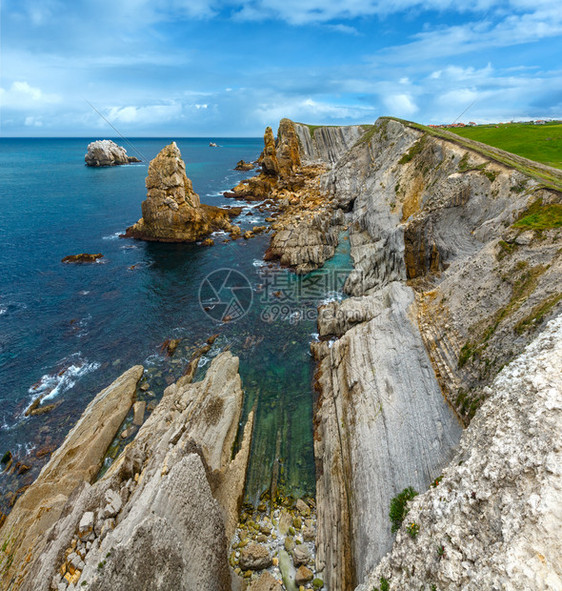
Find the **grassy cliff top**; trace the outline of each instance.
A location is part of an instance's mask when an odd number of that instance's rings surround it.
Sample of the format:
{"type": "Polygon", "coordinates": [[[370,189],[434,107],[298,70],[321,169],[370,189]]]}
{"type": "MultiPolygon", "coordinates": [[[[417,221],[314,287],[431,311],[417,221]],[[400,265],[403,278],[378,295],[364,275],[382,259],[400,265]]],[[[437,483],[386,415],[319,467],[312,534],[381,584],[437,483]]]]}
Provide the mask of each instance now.
{"type": "Polygon", "coordinates": [[[562,169],[562,125],[559,121],[537,125],[530,123],[519,123],[492,125],[481,125],[472,127],[456,128],[449,129],[454,133],[466,138],[478,141],[547,165],[555,168],[562,169]]]}
{"type": "MultiPolygon", "coordinates": [[[[429,135],[453,142],[461,146],[476,152],[489,159],[510,167],[540,182],[544,187],[558,191],[562,191],[562,171],[539,161],[510,152],[491,144],[484,143],[445,129],[428,127],[420,124],[393,117],[384,117],[380,119],[395,120],[407,126],[421,131],[429,135]]],[[[537,147],[527,146],[527,154],[534,153],[546,157],[538,139],[543,136],[536,135],[530,143],[535,142],[537,147]]],[[[511,132],[520,137],[524,135],[528,130],[519,131],[515,129],[511,132]]],[[[459,128],[463,130],[468,128],[459,128]]]]}

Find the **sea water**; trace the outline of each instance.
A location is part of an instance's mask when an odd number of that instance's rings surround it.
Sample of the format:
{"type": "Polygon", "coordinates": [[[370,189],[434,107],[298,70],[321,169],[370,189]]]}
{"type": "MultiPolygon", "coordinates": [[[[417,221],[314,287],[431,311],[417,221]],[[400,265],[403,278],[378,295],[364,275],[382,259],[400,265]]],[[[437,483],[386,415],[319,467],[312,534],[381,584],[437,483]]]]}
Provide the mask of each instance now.
{"type": "MultiPolygon", "coordinates": [[[[9,450],[15,461],[31,468],[19,474],[13,469],[0,474],[0,509],[7,511],[14,492],[32,481],[48,458],[48,452],[60,444],[93,396],[131,366],[140,363],[147,369],[151,393],[157,401],[166,386],[180,377],[194,351],[212,334],[220,334],[212,348],[201,360],[200,376],[214,356],[227,346],[238,357],[245,395],[244,417],[256,407],[256,419],[246,497],[252,503],[269,487],[276,462],[281,492],[293,495],[314,494],[314,465],[312,436],[313,364],[308,347],[315,334],[315,306],[341,286],[341,275],[335,278],[329,268],[298,279],[292,272],[262,262],[269,235],[226,242],[228,235],[215,235],[215,246],[151,243],[119,238],[120,234],[141,216],[148,162],[172,139],[178,143],[190,179],[204,204],[245,207],[235,222],[245,230],[264,223],[265,214],[254,205],[223,198],[222,193],[252,174],[233,170],[238,159],[255,160],[262,149],[262,139],[211,138],[221,147],[209,148],[210,138],[132,139],[129,154],[144,157],[140,164],[106,168],[86,168],[83,158],[90,138],[59,139],[0,139],[0,456],[9,450]],[[228,323],[212,317],[212,306],[199,305],[205,279],[219,269],[234,269],[249,283],[252,303],[228,323]],[[105,255],[96,264],[62,265],[63,256],[85,252],[105,255]],[[54,410],[43,415],[26,417],[24,412],[37,396],[43,396],[43,404],[57,404],[54,410]],[[167,357],[161,345],[170,338],[182,340],[173,357],[167,357]]],[[[342,248],[331,268],[345,268],[348,256],[342,248]]]]}

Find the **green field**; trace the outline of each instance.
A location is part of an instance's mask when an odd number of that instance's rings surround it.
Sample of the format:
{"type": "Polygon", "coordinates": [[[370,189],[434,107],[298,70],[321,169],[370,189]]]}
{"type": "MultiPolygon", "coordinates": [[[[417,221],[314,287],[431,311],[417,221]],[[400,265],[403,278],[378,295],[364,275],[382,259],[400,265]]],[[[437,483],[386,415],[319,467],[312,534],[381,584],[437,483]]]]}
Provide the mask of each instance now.
{"type": "Polygon", "coordinates": [[[524,124],[519,123],[496,125],[481,125],[473,127],[457,128],[448,128],[448,130],[466,138],[481,142],[550,166],[562,169],[562,125],[559,121],[542,125],[524,124]]]}

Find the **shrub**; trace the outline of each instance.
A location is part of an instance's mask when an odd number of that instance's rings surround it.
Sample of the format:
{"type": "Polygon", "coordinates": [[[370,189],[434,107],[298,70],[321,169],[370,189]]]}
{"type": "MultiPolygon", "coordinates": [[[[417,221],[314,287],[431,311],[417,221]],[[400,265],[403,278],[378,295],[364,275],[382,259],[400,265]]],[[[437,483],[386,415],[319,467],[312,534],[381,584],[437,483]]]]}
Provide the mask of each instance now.
{"type": "Polygon", "coordinates": [[[389,515],[392,525],[391,531],[394,533],[399,529],[408,511],[407,507],[407,503],[413,499],[418,493],[411,487],[407,487],[400,493],[391,500],[389,515]]]}

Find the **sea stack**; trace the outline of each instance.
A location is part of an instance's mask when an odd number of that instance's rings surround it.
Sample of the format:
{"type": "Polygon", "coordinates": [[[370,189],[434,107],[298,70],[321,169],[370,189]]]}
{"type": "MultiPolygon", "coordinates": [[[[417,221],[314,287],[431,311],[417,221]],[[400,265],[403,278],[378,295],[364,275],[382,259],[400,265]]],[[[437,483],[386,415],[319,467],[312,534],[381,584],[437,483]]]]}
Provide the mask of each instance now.
{"type": "Polygon", "coordinates": [[[110,140],[97,140],[89,144],[87,150],[85,157],[86,166],[101,167],[121,165],[136,162],[141,162],[137,158],[128,156],[125,148],[110,140]]]}
{"type": "Polygon", "coordinates": [[[215,230],[231,230],[230,216],[240,212],[235,210],[226,210],[216,207],[201,204],[198,194],[193,190],[192,182],[186,175],[185,164],[181,157],[181,152],[174,141],[162,150],[150,163],[146,181],[147,198],[142,204],[142,218],[135,224],[126,230],[125,236],[144,240],[168,242],[194,242],[204,238],[215,230]]]}

